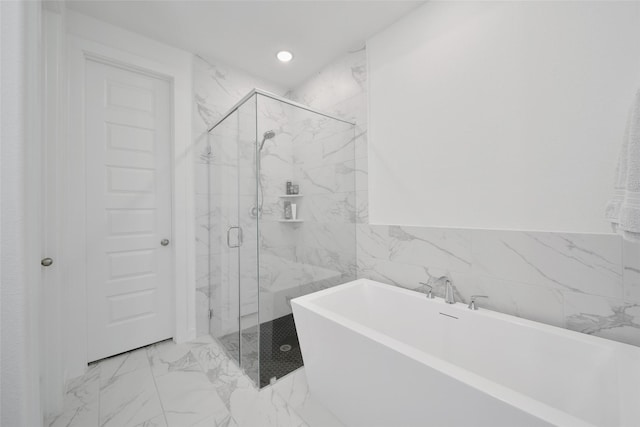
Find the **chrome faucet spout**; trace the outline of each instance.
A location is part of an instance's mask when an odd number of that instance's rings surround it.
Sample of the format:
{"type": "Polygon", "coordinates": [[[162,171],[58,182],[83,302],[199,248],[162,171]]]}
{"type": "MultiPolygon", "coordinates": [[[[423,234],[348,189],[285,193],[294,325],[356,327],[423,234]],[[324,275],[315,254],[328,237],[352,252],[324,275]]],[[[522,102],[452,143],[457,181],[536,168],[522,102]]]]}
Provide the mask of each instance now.
{"type": "Polygon", "coordinates": [[[445,295],[444,299],[447,304],[455,304],[455,300],[454,291],[451,279],[446,276],[442,276],[437,280],[440,281],[444,280],[445,284],[445,295]]]}
{"type": "Polygon", "coordinates": [[[453,288],[451,281],[447,279],[445,283],[446,288],[445,289],[445,302],[448,304],[455,304],[455,300],[453,288]]]}

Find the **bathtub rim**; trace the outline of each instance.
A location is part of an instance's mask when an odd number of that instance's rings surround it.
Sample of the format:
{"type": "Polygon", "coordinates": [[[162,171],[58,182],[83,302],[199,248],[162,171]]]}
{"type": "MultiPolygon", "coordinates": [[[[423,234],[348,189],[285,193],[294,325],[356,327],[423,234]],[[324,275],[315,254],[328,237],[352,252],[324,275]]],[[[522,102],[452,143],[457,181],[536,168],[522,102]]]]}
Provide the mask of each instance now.
{"type": "MultiPolygon", "coordinates": [[[[364,336],[380,344],[394,349],[407,357],[424,364],[451,378],[553,425],[584,427],[597,427],[591,423],[533,398],[525,394],[502,385],[494,381],[402,342],[390,336],[321,306],[315,300],[334,293],[358,286],[369,286],[403,294],[412,298],[425,298],[424,294],[409,289],[383,283],[369,279],[361,278],[347,283],[302,296],[291,300],[294,315],[297,307],[311,311],[354,332],[364,336]]],[[[472,311],[472,315],[478,315],[512,323],[523,327],[530,328],[600,347],[614,355],[617,351],[636,353],[640,358],[640,349],[632,345],[609,340],[506,314],[486,309],[472,311]]],[[[464,303],[446,304],[442,298],[436,298],[428,303],[442,304],[443,309],[458,311],[462,310],[469,311],[464,303]]],[[[622,410],[618,410],[618,424],[623,423],[622,410]]],[[[618,400],[622,399],[621,390],[617,389],[619,393],[618,400]]]]}

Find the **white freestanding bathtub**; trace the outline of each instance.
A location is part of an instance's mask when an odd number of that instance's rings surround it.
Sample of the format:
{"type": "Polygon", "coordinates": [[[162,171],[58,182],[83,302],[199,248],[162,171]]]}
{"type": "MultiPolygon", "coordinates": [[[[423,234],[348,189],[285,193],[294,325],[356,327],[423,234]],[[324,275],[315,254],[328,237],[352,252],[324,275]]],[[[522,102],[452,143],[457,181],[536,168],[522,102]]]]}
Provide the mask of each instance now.
{"type": "Polygon", "coordinates": [[[482,309],[471,311],[463,304],[446,304],[441,298],[429,299],[423,294],[363,279],[294,299],[292,305],[306,370],[310,392],[349,427],[450,427],[600,426],[605,427],[640,426],[640,348],[574,332],[482,309]]]}

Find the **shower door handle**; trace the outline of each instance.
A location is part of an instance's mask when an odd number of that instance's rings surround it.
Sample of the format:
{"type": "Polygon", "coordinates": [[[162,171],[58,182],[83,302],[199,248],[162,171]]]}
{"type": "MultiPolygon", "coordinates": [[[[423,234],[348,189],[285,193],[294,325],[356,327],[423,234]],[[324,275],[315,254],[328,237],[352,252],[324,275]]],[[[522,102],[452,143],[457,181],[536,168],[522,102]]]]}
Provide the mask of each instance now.
{"type": "Polygon", "coordinates": [[[243,232],[241,227],[237,226],[232,226],[228,228],[227,233],[227,246],[230,248],[237,248],[241,246],[243,242],[243,232]],[[238,231],[238,242],[236,245],[232,245],[231,242],[231,231],[235,229],[239,230],[238,231]]]}

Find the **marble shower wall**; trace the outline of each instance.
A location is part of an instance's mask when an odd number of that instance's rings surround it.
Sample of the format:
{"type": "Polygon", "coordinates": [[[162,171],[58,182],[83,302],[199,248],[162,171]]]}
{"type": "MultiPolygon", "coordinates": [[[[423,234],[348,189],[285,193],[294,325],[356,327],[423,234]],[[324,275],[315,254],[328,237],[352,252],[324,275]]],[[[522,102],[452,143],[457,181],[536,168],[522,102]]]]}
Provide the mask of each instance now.
{"type": "Polygon", "coordinates": [[[266,322],[291,313],[290,299],[325,287],[355,279],[355,229],[353,224],[355,179],[354,166],[353,126],[315,113],[262,96],[258,96],[258,135],[267,130],[274,130],[276,136],[265,143],[261,156],[261,178],[264,196],[264,211],[260,224],[260,322],[266,322]],[[296,204],[299,222],[283,222],[285,200],[296,204]],[[299,185],[300,195],[296,197],[285,197],[287,180],[299,185]]]}
{"type": "MultiPolygon", "coordinates": [[[[293,152],[293,174],[282,158],[270,156],[269,141],[265,147],[263,166],[265,186],[265,211],[260,226],[261,243],[260,248],[260,321],[264,322],[291,313],[290,299],[313,291],[343,283],[356,278],[355,238],[355,222],[366,222],[367,213],[366,88],[366,53],[364,49],[347,55],[324,69],[299,87],[289,91],[285,97],[357,124],[354,132],[353,126],[290,106],[284,106],[287,120],[275,120],[280,114],[258,114],[259,134],[272,128],[276,131],[275,143],[280,144],[280,138],[289,138],[293,152]],[[298,184],[303,197],[293,200],[298,206],[299,218],[305,221],[298,224],[281,222],[284,199],[278,196],[284,194],[284,184],[288,179],[298,184]],[[281,169],[266,170],[270,161],[281,169]]],[[[258,98],[259,111],[264,109],[260,106],[280,103],[258,98]]]]}
{"type": "Polygon", "coordinates": [[[354,162],[350,166],[355,174],[355,205],[355,211],[353,221],[361,223],[368,223],[368,176],[367,131],[368,124],[367,113],[368,109],[367,84],[367,65],[366,49],[363,48],[344,56],[323,69],[314,76],[296,88],[289,91],[286,95],[290,99],[344,119],[356,124],[354,138],[354,162]]]}
{"type": "Polygon", "coordinates": [[[301,213],[305,221],[300,230],[303,244],[297,247],[297,257],[300,262],[311,265],[320,266],[333,271],[333,280],[327,280],[323,283],[316,283],[304,293],[352,280],[356,277],[355,266],[356,266],[355,227],[354,221],[356,211],[354,130],[353,126],[336,120],[316,115],[305,118],[294,142],[295,178],[305,196],[300,202],[302,207],[301,213]]]}
{"type": "Polygon", "coordinates": [[[266,131],[273,131],[276,136],[265,141],[263,148],[260,152],[260,173],[259,192],[263,203],[262,214],[258,225],[259,267],[260,283],[258,305],[255,312],[259,314],[259,322],[263,323],[279,317],[277,307],[285,307],[286,296],[296,287],[298,277],[289,271],[296,271],[296,263],[295,254],[296,246],[300,244],[297,229],[281,222],[284,215],[283,199],[281,196],[286,193],[286,182],[292,180],[294,172],[293,155],[293,141],[294,131],[291,124],[291,106],[258,94],[257,99],[257,129],[258,139],[262,140],[266,131]]]}

